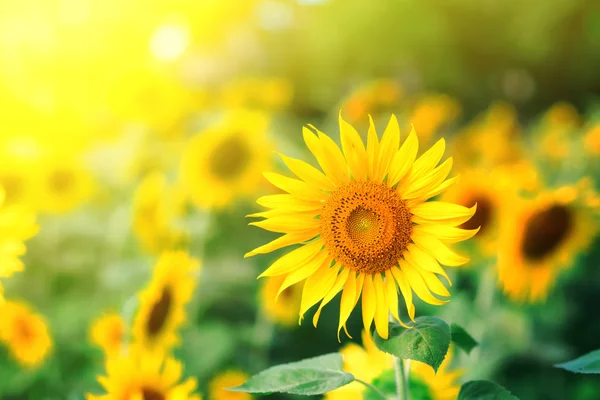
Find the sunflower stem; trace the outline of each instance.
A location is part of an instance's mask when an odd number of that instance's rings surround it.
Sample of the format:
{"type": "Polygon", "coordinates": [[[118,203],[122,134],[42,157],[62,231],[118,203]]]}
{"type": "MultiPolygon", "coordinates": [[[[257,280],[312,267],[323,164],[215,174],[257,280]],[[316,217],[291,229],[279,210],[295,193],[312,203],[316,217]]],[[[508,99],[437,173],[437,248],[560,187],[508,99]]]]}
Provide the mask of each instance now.
{"type": "Polygon", "coordinates": [[[394,366],[397,395],[398,400],[410,400],[408,388],[408,384],[407,375],[405,371],[404,361],[400,358],[394,356],[394,366]]]}
{"type": "Polygon", "coordinates": [[[359,379],[355,379],[355,381],[362,384],[374,392],[381,398],[384,400],[387,400],[387,396],[375,386],[369,383],[359,379]]]}

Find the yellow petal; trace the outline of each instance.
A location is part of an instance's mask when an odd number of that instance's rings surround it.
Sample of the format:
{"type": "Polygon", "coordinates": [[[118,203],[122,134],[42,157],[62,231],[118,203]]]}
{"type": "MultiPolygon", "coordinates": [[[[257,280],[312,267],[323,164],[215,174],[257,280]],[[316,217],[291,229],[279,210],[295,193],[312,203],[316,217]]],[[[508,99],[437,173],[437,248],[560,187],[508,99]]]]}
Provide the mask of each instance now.
{"type": "Polygon", "coordinates": [[[429,304],[437,305],[441,305],[449,302],[438,299],[431,294],[430,290],[421,276],[415,268],[409,263],[405,260],[400,260],[400,267],[410,286],[414,291],[416,295],[424,301],[429,304]]]}
{"type": "Polygon", "coordinates": [[[420,274],[430,291],[437,295],[446,297],[450,297],[450,294],[448,290],[433,273],[417,268],[414,269],[420,274]]]}
{"type": "Polygon", "coordinates": [[[289,287],[306,279],[317,271],[320,267],[326,260],[329,256],[326,251],[322,251],[312,258],[305,264],[299,268],[290,273],[284,280],[276,296],[277,299],[283,291],[289,287]]]}
{"type": "Polygon", "coordinates": [[[425,224],[421,225],[415,225],[412,231],[425,233],[436,237],[446,243],[455,243],[470,239],[478,232],[480,228],[469,230],[446,225],[434,224],[425,224]]]}
{"type": "Polygon", "coordinates": [[[407,188],[405,192],[401,194],[403,199],[408,199],[421,197],[432,191],[441,185],[448,175],[452,167],[453,159],[449,158],[442,164],[419,179],[409,186],[407,188]]]}
{"type": "Polygon", "coordinates": [[[256,226],[272,232],[282,233],[303,232],[315,229],[319,229],[321,225],[321,221],[309,215],[305,217],[298,215],[294,216],[282,216],[249,223],[249,225],[256,226]]]}
{"type": "Polygon", "coordinates": [[[444,153],[445,149],[445,139],[441,138],[427,151],[420,157],[415,161],[412,169],[410,173],[409,180],[413,180],[417,179],[426,173],[432,170],[438,164],[442,157],[444,153]]]}
{"type": "Polygon", "coordinates": [[[438,201],[432,201],[417,205],[411,208],[413,222],[421,224],[432,223],[444,224],[454,226],[460,225],[470,219],[474,214],[476,210],[476,206],[469,208],[456,204],[438,201]]]}
{"type": "Polygon", "coordinates": [[[286,177],[280,174],[271,172],[265,172],[263,174],[267,180],[275,186],[287,192],[300,199],[312,201],[321,201],[327,199],[327,194],[315,188],[300,180],[292,178],[286,177]]]}
{"type": "Polygon", "coordinates": [[[362,311],[363,323],[365,330],[369,331],[375,315],[377,298],[373,284],[372,275],[365,274],[363,286],[362,303],[362,311]]]}
{"type": "Polygon", "coordinates": [[[434,236],[420,232],[413,232],[411,237],[415,244],[424,251],[437,259],[441,264],[449,266],[459,266],[464,264],[469,261],[469,259],[459,255],[450,250],[447,246],[434,236]]]}
{"type": "Polygon", "coordinates": [[[320,252],[323,245],[321,240],[317,240],[296,249],[278,259],[266,270],[258,277],[276,276],[292,272],[301,267],[313,257],[320,252]]]}
{"type": "Polygon", "coordinates": [[[426,201],[431,198],[438,195],[448,189],[452,185],[458,182],[460,178],[460,174],[454,177],[446,180],[439,185],[440,186],[435,187],[428,192],[417,198],[407,200],[407,205],[411,208],[426,201]]]}
{"type": "Polygon", "coordinates": [[[320,139],[312,132],[308,128],[304,127],[303,130],[303,135],[306,145],[313,154],[327,177],[335,184],[338,186],[346,182],[343,171],[338,171],[336,163],[328,157],[328,156],[320,139]]]}
{"type": "Polygon", "coordinates": [[[382,137],[380,145],[380,151],[377,166],[375,173],[374,179],[378,181],[383,181],[389,170],[393,158],[399,149],[400,133],[398,122],[396,116],[392,114],[382,137]]]}
{"type": "Polygon", "coordinates": [[[398,303],[397,286],[396,282],[393,277],[391,270],[387,269],[385,273],[385,283],[386,297],[388,302],[389,308],[391,314],[396,320],[400,320],[398,311],[398,303]]]}
{"type": "Polygon", "coordinates": [[[289,194],[277,194],[275,195],[269,195],[258,198],[256,202],[263,207],[274,209],[283,209],[293,211],[314,211],[322,209],[323,206],[323,202],[302,200],[295,197],[289,194]]]}
{"type": "Polygon", "coordinates": [[[357,293],[356,282],[356,273],[353,271],[351,271],[345,284],[343,290],[340,303],[340,312],[338,328],[338,341],[340,341],[340,333],[341,329],[346,323],[354,307],[356,297],[357,293]]]}
{"type": "Polygon", "coordinates": [[[310,185],[316,187],[320,190],[325,191],[332,191],[336,189],[335,184],[321,172],[307,163],[303,161],[290,158],[284,155],[280,154],[280,156],[286,165],[290,170],[293,173],[299,178],[310,185]]]}
{"type": "Polygon", "coordinates": [[[304,242],[313,238],[319,234],[319,230],[315,229],[316,230],[309,230],[305,232],[291,233],[286,234],[274,240],[251,251],[245,254],[243,258],[247,258],[258,254],[265,254],[281,248],[300,243],[304,242]]]}
{"type": "Polygon", "coordinates": [[[368,166],[369,170],[368,175],[375,181],[375,172],[378,167],[379,153],[379,142],[375,127],[374,122],[370,114],[369,117],[369,124],[367,142],[368,166]]]}
{"type": "Polygon", "coordinates": [[[401,269],[397,267],[390,268],[390,270],[399,287],[404,299],[410,319],[414,321],[415,313],[415,308],[413,303],[412,294],[412,290],[407,281],[404,273],[401,269]]]}
{"type": "Polygon", "coordinates": [[[341,268],[341,271],[337,277],[335,283],[327,294],[323,299],[320,304],[318,309],[313,317],[313,325],[316,327],[323,307],[327,304],[341,291],[344,286],[349,275],[349,269],[345,268],[341,268]]]}
{"type": "Polygon", "coordinates": [[[303,288],[300,310],[300,317],[302,318],[306,311],[323,299],[333,286],[336,280],[339,270],[339,265],[335,264],[331,267],[331,260],[327,259],[315,273],[307,278],[303,288]]]}
{"type": "Polygon", "coordinates": [[[388,183],[390,186],[394,186],[402,179],[403,179],[413,166],[418,150],[418,138],[413,126],[409,135],[392,159],[388,173],[388,183]]]}
{"type": "Polygon", "coordinates": [[[340,135],[343,152],[353,177],[362,180],[367,178],[367,153],[361,138],[353,126],[343,120],[340,110],[339,119],[340,135]]]}
{"type": "Polygon", "coordinates": [[[440,266],[436,259],[422,250],[417,246],[413,244],[409,244],[404,254],[404,258],[408,260],[412,265],[420,269],[434,273],[442,275],[447,281],[450,286],[451,282],[447,274],[444,269],[440,266]]]}
{"type": "Polygon", "coordinates": [[[279,209],[273,209],[266,211],[254,213],[246,215],[246,217],[257,218],[275,218],[279,217],[294,218],[300,217],[305,218],[309,218],[313,219],[318,215],[320,210],[298,211],[288,210],[290,209],[277,208],[279,209]]]}
{"type": "Polygon", "coordinates": [[[386,297],[386,291],[384,290],[383,277],[378,273],[373,276],[373,283],[374,289],[376,296],[375,325],[378,335],[384,339],[388,339],[388,331],[389,309],[386,297]]]}

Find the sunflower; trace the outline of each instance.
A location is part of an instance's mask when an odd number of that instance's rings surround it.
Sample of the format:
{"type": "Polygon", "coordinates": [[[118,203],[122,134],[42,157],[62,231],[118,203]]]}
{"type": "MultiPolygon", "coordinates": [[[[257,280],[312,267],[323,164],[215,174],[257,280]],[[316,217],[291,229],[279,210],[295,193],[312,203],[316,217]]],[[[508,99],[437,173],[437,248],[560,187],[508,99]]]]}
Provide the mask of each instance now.
{"type": "Polygon", "coordinates": [[[344,101],[341,108],[348,117],[350,121],[357,122],[363,118],[366,118],[369,110],[389,110],[395,106],[397,106],[399,101],[403,94],[403,90],[399,83],[390,79],[381,79],[364,83],[348,96],[344,101]]]}
{"type": "Polygon", "coordinates": [[[210,127],[190,140],[183,155],[181,163],[181,176],[183,184],[193,203],[201,208],[222,208],[231,203],[235,198],[254,194],[262,182],[261,172],[270,166],[271,145],[266,135],[268,120],[263,114],[256,112],[242,111],[230,112],[218,125],[210,127]]]}
{"type": "Polygon", "coordinates": [[[151,282],[139,295],[140,306],[133,323],[132,332],[136,345],[149,351],[161,350],[168,350],[180,342],[177,334],[177,330],[185,321],[185,306],[190,300],[196,285],[195,274],[199,269],[199,263],[180,250],[162,253],[154,269],[153,276],[151,282]]]}
{"type": "Polygon", "coordinates": [[[424,363],[416,361],[411,361],[410,366],[410,378],[411,386],[415,387],[417,386],[427,394],[418,398],[433,400],[456,400],[460,389],[460,384],[456,382],[462,375],[463,371],[459,369],[450,369],[449,366],[451,364],[453,356],[453,348],[452,346],[446,355],[444,360],[435,373],[432,367],[424,363]]]}
{"type": "Polygon", "coordinates": [[[230,370],[219,374],[210,381],[208,391],[208,396],[209,400],[250,400],[254,397],[248,393],[227,391],[227,388],[231,388],[242,384],[248,380],[249,376],[244,372],[237,370],[230,370]]]}
{"type": "Polygon", "coordinates": [[[193,393],[197,384],[194,378],[189,378],[180,384],[183,368],[181,363],[172,358],[168,358],[159,353],[132,352],[124,356],[106,360],[106,376],[98,376],[98,381],[104,388],[106,394],[100,395],[86,394],[86,400],[201,400],[200,396],[193,393]]]}
{"type": "MultiPolygon", "coordinates": [[[[11,276],[15,273],[23,270],[24,267],[22,261],[18,258],[26,252],[26,248],[23,242],[36,234],[39,229],[35,221],[35,215],[29,210],[18,205],[4,205],[4,190],[0,186],[0,278],[6,278],[11,276]]],[[[3,299],[3,288],[0,282],[0,303],[3,299]]]]}
{"type": "Polygon", "coordinates": [[[590,181],[583,180],[576,185],[563,187],[552,191],[543,192],[533,199],[519,199],[503,214],[499,245],[498,265],[499,281],[506,294],[513,300],[536,302],[545,299],[558,274],[572,264],[575,256],[586,249],[597,232],[598,198],[590,187],[590,181]]]}
{"type": "Polygon", "coordinates": [[[261,287],[260,296],[260,303],[265,313],[270,320],[285,326],[291,326],[297,323],[303,288],[302,284],[293,285],[284,290],[278,296],[278,291],[282,284],[285,276],[276,276],[267,279],[261,287]]]}
{"type": "MultiPolygon", "coordinates": [[[[340,351],[343,357],[343,369],[353,374],[355,378],[367,383],[371,383],[386,370],[393,368],[393,356],[385,353],[378,349],[367,331],[362,331],[362,346],[354,343],[350,343],[344,346],[340,351]]],[[[356,381],[330,392],[325,395],[325,400],[361,400],[366,387],[356,381]]]]}
{"type": "Polygon", "coordinates": [[[572,154],[573,140],[576,136],[580,123],[580,119],[576,109],[571,104],[560,102],[551,106],[542,118],[539,134],[533,137],[542,151],[545,157],[553,161],[558,161],[566,159],[572,154]]]}
{"type": "Polygon", "coordinates": [[[436,95],[429,95],[424,97],[418,101],[413,110],[409,119],[419,133],[422,141],[429,143],[441,127],[455,120],[460,115],[460,105],[456,100],[446,95],[438,94],[436,95]]]}
{"type": "Polygon", "coordinates": [[[103,350],[107,358],[111,358],[120,355],[125,338],[126,331],[125,324],[122,318],[118,313],[111,312],[103,315],[94,321],[90,330],[90,336],[91,342],[103,350]]]}
{"type": "Polygon", "coordinates": [[[262,109],[268,111],[274,111],[283,109],[288,106],[293,95],[293,88],[290,82],[281,78],[246,78],[234,81],[225,85],[220,95],[222,104],[226,108],[242,108],[246,107],[256,109],[262,109]]]}
{"type": "Polygon", "coordinates": [[[184,195],[175,189],[177,188],[167,187],[165,175],[159,172],[152,172],[145,177],[136,190],[133,201],[133,231],[144,249],[151,253],[159,253],[173,248],[184,240],[184,232],[175,226],[174,220],[183,214],[184,208],[184,195]]]}
{"type": "Polygon", "coordinates": [[[75,158],[63,158],[56,156],[41,159],[41,171],[38,175],[39,181],[37,185],[39,192],[39,197],[37,203],[37,208],[41,211],[52,213],[64,213],[72,210],[79,206],[89,198],[92,192],[93,183],[91,175],[87,172],[83,163],[75,158]]]}
{"type": "Polygon", "coordinates": [[[0,341],[6,343],[13,358],[22,365],[26,367],[33,368],[40,366],[49,354],[52,347],[52,341],[45,321],[43,317],[33,312],[27,304],[13,301],[6,301],[0,308],[0,341]]]}
{"type": "Polygon", "coordinates": [[[304,140],[325,173],[302,161],[282,156],[285,163],[299,179],[290,178],[276,173],[265,173],[265,177],[274,185],[288,193],[261,197],[256,202],[272,210],[251,215],[267,218],[252,225],[285,235],[246,254],[247,257],[297,244],[301,246],[276,260],[260,277],[286,275],[279,293],[292,285],[305,280],[300,311],[301,318],[310,307],[322,301],[312,321],[316,325],[322,308],[342,291],[338,332],[346,327],[346,322],[362,294],[362,315],[365,329],[369,331],[373,320],[380,337],[388,338],[388,313],[401,323],[398,312],[398,287],[403,295],[410,319],[414,319],[415,311],[412,296],[412,290],[425,302],[437,305],[447,303],[433,295],[446,296],[451,295],[436,275],[441,275],[450,283],[441,265],[456,266],[466,263],[468,259],[453,252],[446,244],[469,239],[478,229],[466,230],[456,227],[471,218],[476,209],[439,201],[427,202],[428,199],[441,193],[458,178],[446,179],[452,166],[451,157],[436,167],[446,149],[443,138],[417,159],[418,141],[414,128],[400,148],[400,132],[396,117],[392,116],[380,142],[371,120],[366,148],[355,129],[340,117],[339,121],[343,153],[328,136],[312,127],[319,135],[304,127],[304,140]]]}
{"type": "Polygon", "coordinates": [[[588,130],[584,137],[583,141],[584,145],[584,149],[589,155],[597,157],[600,153],[600,122],[588,130]]]}

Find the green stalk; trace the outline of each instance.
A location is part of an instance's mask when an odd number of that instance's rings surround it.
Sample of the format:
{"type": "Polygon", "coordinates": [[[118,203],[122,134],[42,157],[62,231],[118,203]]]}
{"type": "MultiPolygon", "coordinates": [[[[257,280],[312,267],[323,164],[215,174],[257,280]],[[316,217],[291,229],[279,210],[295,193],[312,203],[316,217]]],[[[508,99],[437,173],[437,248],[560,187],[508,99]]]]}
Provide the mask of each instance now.
{"type": "Polygon", "coordinates": [[[373,385],[364,381],[359,379],[355,379],[355,381],[362,384],[374,392],[381,398],[384,400],[387,400],[387,398],[385,394],[373,385]]]}
{"type": "Polygon", "coordinates": [[[404,361],[400,358],[394,356],[394,366],[397,395],[398,400],[410,400],[407,376],[405,372],[404,361]]]}

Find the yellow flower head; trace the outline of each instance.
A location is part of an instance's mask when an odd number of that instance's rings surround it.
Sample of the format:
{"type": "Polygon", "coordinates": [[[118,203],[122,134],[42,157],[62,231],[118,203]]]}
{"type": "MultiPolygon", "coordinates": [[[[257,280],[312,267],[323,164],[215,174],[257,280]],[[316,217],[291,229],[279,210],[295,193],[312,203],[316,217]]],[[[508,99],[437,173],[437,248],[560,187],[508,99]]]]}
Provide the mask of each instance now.
{"type": "Polygon", "coordinates": [[[342,110],[348,117],[351,122],[357,122],[363,118],[366,118],[369,110],[390,111],[393,106],[397,104],[402,96],[402,87],[396,81],[388,79],[383,79],[365,83],[358,88],[345,99],[342,105],[342,110]]]}
{"type": "Polygon", "coordinates": [[[234,392],[226,390],[228,388],[239,386],[249,379],[249,376],[244,372],[237,370],[230,370],[219,374],[212,379],[209,384],[209,394],[208,396],[209,400],[250,400],[254,397],[249,394],[241,392],[234,392]]]}
{"type": "Polygon", "coordinates": [[[193,203],[201,208],[219,208],[227,206],[236,198],[248,196],[256,192],[262,183],[261,172],[270,166],[271,146],[266,134],[268,121],[263,114],[246,111],[236,111],[228,114],[224,120],[192,138],[188,144],[182,158],[181,167],[181,176],[183,184],[193,203]]]}
{"type": "Polygon", "coordinates": [[[589,130],[586,134],[584,138],[584,148],[590,155],[595,156],[600,155],[600,124],[597,124],[589,130]]]}
{"type": "Polygon", "coordinates": [[[90,331],[90,337],[93,344],[101,348],[104,352],[107,358],[111,358],[117,356],[121,353],[122,348],[125,338],[125,324],[121,316],[116,313],[106,313],[94,321],[90,331]]]}
{"type": "Polygon", "coordinates": [[[11,301],[6,301],[0,308],[0,341],[5,343],[8,347],[11,354],[16,361],[23,366],[32,368],[40,366],[49,354],[52,347],[52,341],[45,321],[43,317],[33,312],[27,304],[11,301]]]}
{"type": "Polygon", "coordinates": [[[263,284],[260,293],[261,306],[269,319],[274,322],[286,326],[291,326],[297,323],[298,319],[298,313],[302,296],[302,284],[294,285],[286,289],[278,295],[279,289],[284,280],[283,276],[268,278],[263,284]]]}
{"type": "Polygon", "coordinates": [[[418,101],[410,117],[410,121],[418,132],[421,137],[422,141],[429,142],[432,138],[442,126],[454,120],[459,116],[460,110],[460,106],[456,100],[446,95],[431,95],[425,97],[418,101]]]}
{"type": "MultiPolygon", "coordinates": [[[[0,186],[0,278],[6,278],[12,276],[14,273],[22,271],[24,267],[22,261],[18,258],[26,253],[26,248],[23,242],[35,235],[38,231],[38,227],[35,221],[35,215],[29,210],[18,205],[4,205],[5,192],[0,186]]],[[[3,299],[3,288],[0,282],[0,304],[3,299]]]]}
{"type": "Polygon", "coordinates": [[[144,249],[152,253],[156,253],[173,248],[184,240],[184,233],[176,228],[173,220],[183,214],[185,201],[183,194],[175,188],[168,187],[164,174],[157,172],[152,172],[144,178],[136,190],[133,201],[133,230],[144,249]]]}
{"type": "Polygon", "coordinates": [[[365,330],[369,330],[374,319],[379,336],[388,338],[388,313],[400,322],[398,311],[398,288],[403,295],[409,316],[413,320],[415,313],[411,291],[427,303],[439,305],[448,302],[434,295],[447,297],[451,294],[440,281],[438,274],[450,281],[441,265],[454,266],[465,264],[468,259],[453,252],[446,244],[466,240],[476,233],[478,229],[466,230],[457,227],[472,217],[476,209],[444,202],[427,200],[441,193],[457,179],[446,179],[452,166],[451,157],[438,166],[445,149],[445,140],[440,140],[417,159],[418,141],[414,128],[400,147],[400,132],[397,120],[393,115],[380,141],[371,122],[366,148],[357,131],[339,116],[342,151],[330,137],[310,126],[317,134],[307,128],[303,130],[305,141],[325,173],[302,161],[282,156],[287,166],[299,179],[290,178],[276,173],[265,173],[265,177],[273,184],[288,193],[261,197],[257,202],[272,210],[252,215],[266,219],[250,224],[285,235],[248,253],[246,257],[269,252],[291,245],[301,245],[277,260],[261,276],[286,276],[278,292],[305,280],[299,316],[321,300],[312,322],[316,325],[322,308],[342,291],[338,335],[362,295],[362,313],[365,330]]]}
{"type": "Polygon", "coordinates": [[[499,247],[498,264],[499,281],[505,292],[511,299],[531,302],[544,300],[559,273],[572,264],[575,255],[583,251],[588,247],[598,230],[597,220],[599,207],[598,199],[586,180],[582,180],[578,185],[565,187],[539,194],[535,199],[519,199],[503,213],[499,247]]]}
{"type": "Polygon", "coordinates": [[[172,358],[168,358],[159,353],[143,353],[133,352],[125,356],[110,359],[106,359],[106,376],[98,376],[98,381],[107,393],[102,395],[86,394],[86,400],[201,400],[200,396],[193,393],[197,384],[194,378],[190,378],[181,383],[183,367],[181,363],[172,358]]]}
{"type": "MultiPolygon", "coordinates": [[[[359,344],[352,343],[345,345],[340,351],[343,357],[343,369],[348,372],[352,373],[354,377],[368,383],[372,383],[374,379],[381,375],[386,370],[393,368],[393,356],[379,350],[374,343],[368,331],[362,331],[362,348],[359,344]]],[[[325,395],[325,400],[361,400],[365,386],[357,382],[352,383],[330,392],[325,395]]]]}
{"type": "Polygon", "coordinates": [[[196,278],[195,274],[199,269],[199,263],[182,251],[163,252],[154,268],[152,280],[149,284],[139,295],[140,306],[133,323],[132,332],[136,345],[149,351],[167,350],[179,343],[177,329],[186,321],[185,306],[190,301],[196,285],[196,278]]]}
{"type": "Polygon", "coordinates": [[[431,400],[456,400],[460,389],[460,385],[457,381],[462,376],[463,371],[459,369],[450,370],[449,366],[452,361],[453,355],[453,348],[451,347],[446,355],[436,374],[431,366],[417,361],[411,361],[410,366],[410,371],[411,381],[418,381],[425,386],[431,400]]]}

